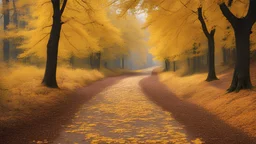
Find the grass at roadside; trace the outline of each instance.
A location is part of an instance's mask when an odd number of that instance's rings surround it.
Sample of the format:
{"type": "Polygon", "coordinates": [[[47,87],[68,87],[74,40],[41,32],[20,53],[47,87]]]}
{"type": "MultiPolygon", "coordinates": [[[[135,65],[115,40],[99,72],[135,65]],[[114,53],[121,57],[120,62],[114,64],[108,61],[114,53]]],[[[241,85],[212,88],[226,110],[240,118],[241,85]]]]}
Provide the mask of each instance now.
{"type": "Polygon", "coordinates": [[[38,116],[46,115],[49,111],[54,110],[54,106],[64,103],[68,98],[69,94],[73,92],[76,89],[87,85],[95,81],[103,78],[107,76],[112,76],[123,73],[121,71],[113,71],[105,69],[102,69],[102,71],[81,69],[73,69],[66,67],[62,67],[58,68],[57,79],[60,89],[53,89],[47,88],[41,85],[42,78],[44,73],[44,69],[32,66],[19,65],[15,64],[7,67],[7,66],[2,64],[0,67],[0,127],[12,127],[16,124],[23,121],[34,119],[38,116]]]}
{"type": "MultiPolygon", "coordinates": [[[[256,93],[255,89],[251,90],[243,90],[238,93],[226,93],[226,90],[229,86],[232,79],[232,69],[224,70],[222,66],[222,72],[218,72],[218,76],[219,80],[211,82],[206,82],[205,80],[208,74],[197,74],[189,76],[181,77],[179,75],[172,72],[168,72],[162,73],[158,75],[161,82],[167,85],[170,90],[178,97],[183,100],[189,101],[202,107],[218,117],[230,125],[239,129],[256,138],[256,93]]],[[[256,85],[256,65],[252,65],[251,70],[251,77],[253,85],[256,85]]]]}

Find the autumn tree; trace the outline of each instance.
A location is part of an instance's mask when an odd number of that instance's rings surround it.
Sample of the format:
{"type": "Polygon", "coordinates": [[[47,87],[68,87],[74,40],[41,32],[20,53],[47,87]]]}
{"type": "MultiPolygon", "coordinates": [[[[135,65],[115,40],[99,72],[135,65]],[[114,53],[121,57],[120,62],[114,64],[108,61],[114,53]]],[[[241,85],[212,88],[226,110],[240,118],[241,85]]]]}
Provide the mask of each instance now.
{"type": "Polygon", "coordinates": [[[60,0],[51,0],[52,5],[53,9],[53,22],[51,28],[50,37],[47,46],[47,56],[45,74],[42,83],[48,87],[56,88],[58,87],[56,79],[57,62],[58,56],[58,51],[59,43],[61,28],[63,23],[61,19],[62,16],[66,7],[67,1],[68,0],[64,0],[61,7],[61,3],[60,0]]]}
{"type": "Polygon", "coordinates": [[[214,26],[211,30],[212,31],[209,31],[206,24],[203,16],[202,7],[199,7],[198,10],[198,18],[201,23],[203,31],[206,37],[207,37],[208,43],[208,74],[206,81],[211,81],[219,79],[216,77],[215,66],[215,40],[214,38],[216,30],[214,26]]]}
{"type": "MultiPolygon", "coordinates": [[[[248,89],[252,88],[252,86],[250,76],[250,36],[252,33],[252,28],[254,24],[256,21],[256,8],[255,10],[256,4],[256,0],[249,0],[249,7],[247,13],[244,17],[238,17],[233,14],[230,10],[226,4],[226,3],[222,2],[219,6],[223,14],[231,24],[234,30],[235,35],[236,47],[236,57],[235,68],[233,76],[233,79],[230,87],[228,90],[229,92],[238,91],[241,89],[248,89]]],[[[228,5],[231,6],[233,1],[229,0],[229,1],[228,5]]]]}
{"type": "MultiPolygon", "coordinates": [[[[113,47],[113,52],[116,50],[115,46],[122,45],[122,40],[120,30],[115,27],[108,18],[108,0],[88,1],[51,1],[46,0],[42,1],[33,1],[25,5],[29,5],[29,16],[25,19],[28,24],[25,29],[19,29],[15,36],[25,36],[25,41],[20,47],[24,52],[18,57],[22,58],[35,56],[39,59],[46,59],[46,69],[43,81],[43,84],[49,87],[57,87],[56,77],[57,59],[68,60],[73,57],[82,58],[90,57],[90,55],[99,55],[100,58],[106,54],[103,52],[109,47],[113,47]],[[45,45],[47,45],[47,53],[45,53],[45,45]]],[[[100,59],[95,62],[99,68],[101,59],[100,59]]]]}

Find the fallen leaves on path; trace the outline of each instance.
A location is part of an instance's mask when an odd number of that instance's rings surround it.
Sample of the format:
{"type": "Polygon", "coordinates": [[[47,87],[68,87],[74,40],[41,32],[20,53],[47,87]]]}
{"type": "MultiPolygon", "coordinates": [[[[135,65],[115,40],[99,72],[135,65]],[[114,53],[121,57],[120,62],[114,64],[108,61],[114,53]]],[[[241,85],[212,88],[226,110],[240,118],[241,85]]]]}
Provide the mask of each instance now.
{"type": "Polygon", "coordinates": [[[118,143],[145,143],[149,144],[158,143],[166,143],[185,144],[194,143],[199,144],[203,142],[199,139],[190,141],[182,125],[178,123],[174,118],[173,120],[171,113],[164,111],[146,98],[138,85],[139,81],[145,76],[139,76],[137,77],[133,77],[127,78],[101,92],[81,108],[76,114],[72,121],[72,124],[65,126],[64,130],[55,142],[58,143],[118,143]]]}

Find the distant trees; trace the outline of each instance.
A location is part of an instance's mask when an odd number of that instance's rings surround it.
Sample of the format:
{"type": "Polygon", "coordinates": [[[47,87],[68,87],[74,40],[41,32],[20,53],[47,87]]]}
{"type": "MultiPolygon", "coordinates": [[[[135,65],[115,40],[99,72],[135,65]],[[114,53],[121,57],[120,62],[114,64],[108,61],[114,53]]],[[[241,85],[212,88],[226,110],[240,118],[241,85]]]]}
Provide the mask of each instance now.
{"type": "MultiPolygon", "coordinates": [[[[215,80],[217,79],[214,64],[214,50],[216,45],[220,48],[227,46],[227,41],[225,40],[225,44],[221,44],[227,24],[226,22],[221,20],[224,15],[232,25],[235,34],[236,54],[235,70],[231,86],[228,90],[230,92],[250,88],[252,87],[250,79],[250,36],[252,32],[252,28],[256,20],[256,0],[243,1],[233,0],[221,0],[215,1],[211,0],[207,1],[198,1],[184,0],[176,1],[172,0],[168,1],[160,1],[154,0],[150,1],[130,0],[119,0],[119,5],[121,9],[121,15],[131,9],[139,11],[143,10],[148,13],[147,25],[149,28],[152,35],[151,38],[155,47],[153,47],[152,52],[155,57],[164,61],[166,57],[170,57],[174,55],[179,55],[182,53],[180,49],[186,50],[188,47],[182,45],[183,42],[187,45],[192,45],[191,41],[194,42],[198,42],[205,46],[203,38],[194,30],[198,30],[193,14],[195,12],[194,8],[199,7],[197,11],[199,21],[201,22],[201,26],[208,42],[208,74],[207,81],[215,80]],[[239,15],[243,15],[243,8],[248,9],[247,15],[239,17],[239,15]],[[231,10],[227,6],[234,7],[234,2],[236,6],[231,13],[231,10]],[[215,25],[221,28],[221,29],[217,34],[215,25]],[[205,7],[205,11],[210,14],[204,15],[202,7],[205,7]],[[181,35],[185,36],[187,38],[180,39],[181,35]],[[193,35],[195,39],[190,39],[188,38],[193,35]],[[176,42],[177,43],[171,42],[173,38],[176,42]],[[211,31],[208,30],[209,27],[212,27],[211,31]],[[214,36],[219,39],[215,41],[214,36]],[[220,10],[216,8],[220,6],[220,10]],[[182,31],[180,27],[184,28],[182,31]],[[179,43],[179,45],[175,44],[179,43]]],[[[223,49],[223,59],[226,63],[228,57],[230,58],[233,52],[223,49]]],[[[228,49],[231,49],[230,45],[228,45],[228,49]]],[[[190,65],[190,61],[188,58],[188,62],[190,65]]]]}
{"type": "MultiPolygon", "coordinates": [[[[8,30],[8,26],[10,23],[10,9],[9,11],[10,0],[2,0],[3,13],[4,21],[4,31],[6,34],[8,30]]],[[[10,53],[10,43],[8,39],[9,38],[4,38],[3,41],[3,51],[4,61],[7,62],[9,61],[10,53]]]]}

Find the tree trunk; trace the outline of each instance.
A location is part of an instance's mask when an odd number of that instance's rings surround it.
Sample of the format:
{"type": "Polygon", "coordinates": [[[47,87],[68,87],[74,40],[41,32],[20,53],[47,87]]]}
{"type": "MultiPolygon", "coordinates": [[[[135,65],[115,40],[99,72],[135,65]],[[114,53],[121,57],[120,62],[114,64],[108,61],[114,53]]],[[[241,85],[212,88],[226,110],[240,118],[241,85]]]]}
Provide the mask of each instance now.
{"type": "MultiPolygon", "coordinates": [[[[15,25],[17,30],[19,27],[18,18],[18,14],[16,6],[16,1],[18,0],[14,0],[12,1],[13,7],[13,22],[15,25]]],[[[17,42],[19,39],[20,38],[15,38],[13,39],[14,43],[12,44],[14,52],[13,51],[12,57],[13,59],[17,59],[18,56],[20,52],[19,48],[18,50],[17,47],[18,46],[17,42]]]]}
{"type": "Polygon", "coordinates": [[[71,56],[69,62],[71,67],[74,68],[74,63],[75,57],[73,56],[71,56]]]}
{"type": "Polygon", "coordinates": [[[173,61],[173,71],[176,72],[176,61],[173,61]]]}
{"type": "Polygon", "coordinates": [[[61,14],[62,14],[60,10],[60,0],[52,0],[53,10],[54,8],[53,21],[52,28],[50,33],[50,37],[47,46],[47,55],[46,68],[44,76],[42,83],[43,84],[48,87],[53,88],[58,88],[57,82],[56,79],[57,61],[58,57],[58,51],[60,35],[62,23],[61,22],[61,14]]]}
{"type": "Polygon", "coordinates": [[[196,60],[196,56],[194,56],[193,59],[193,73],[196,73],[197,69],[196,62],[197,64],[196,60]]]}
{"type": "Polygon", "coordinates": [[[210,35],[210,37],[208,39],[208,53],[209,57],[207,58],[209,58],[208,71],[208,75],[206,81],[209,81],[218,80],[217,75],[216,77],[215,66],[215,48],[214,35],[210,35]]]}
{"type": "Polygon", "coordinates": [[[233,76],[233,79],[230,87],[228,90],[229,92],[238,91],[241,89],[251,89],[252,87],[250,76],[250,38],[251,28],[247,28],[249,27],[245,25],[247,24],[242,22],[241,21],[240,26],[239,26],[235,29],[236,47],[236,55],[235,68],[233,76]]]}
{"type": "MultiPolygon", "coordinates": [[[[7,27],[10,23],[10,17],[9,4],[9,0],[3,0],[4,17],[4,31],[7,31],[8,29],[7,27]]],[[[7,62],[9,61],[10,53],[10,43],[8,39],[6,38],[4,38],[3,43],[3,47],[4,61],[7,62]]]]}
{"type": "Polygon", "coordinates": [[[170,61],[167,59],[165,59],[165,71],[169,71],[170,69],[170,61]]]}
{"type": "Polygon", "coordinates": [[[124,55],[121,59],[121,67],[123,70],[125,66],[124,65],[124,60],[125,62],[124,57],[124,55]]]}
{"type": "Polygon", "coordinates": [[[223,65],[227,65],[227,49],[223,47],[222,49],[223,59],[223,65]]]}
{"type": "Polygon", "coordinates": [[[206,81],[210,81],[217,80],[216,74],[215,71],[215,45],[214,36],[216,31],[214,27],[210,32],[209,32],[206,25],[204,18],[203,19],[202,7],[199,7],[198,10],[198,18],[201,23],[203,31],[208,40],[208,75],[206,81]]]}
{"type": "Polygon", "coordinates": [[[101,64],[101,52],[97,52],[99,53],[96,53],[96,67],[99,71],[101,64]]]}
{"type": "Polygon", "coordinates": [[[196,66],[197,72],[200,72],[201,67],[200,63],[201,65],[200,60],[200,56],[197,56],[196,59],[196,66]]]}
{"type": "Polygon", "coordinates": [[[93,53],[91,54],[89,60],[90,58],[90,63],[91,69],[94,69],[94,54],[93,53]]]}
{"type": "Polygon", "coordinates": [[[191,66],[190,62],[190,58],[187,58],[188,71],[190,71],[190,64],[191,66]]]}

